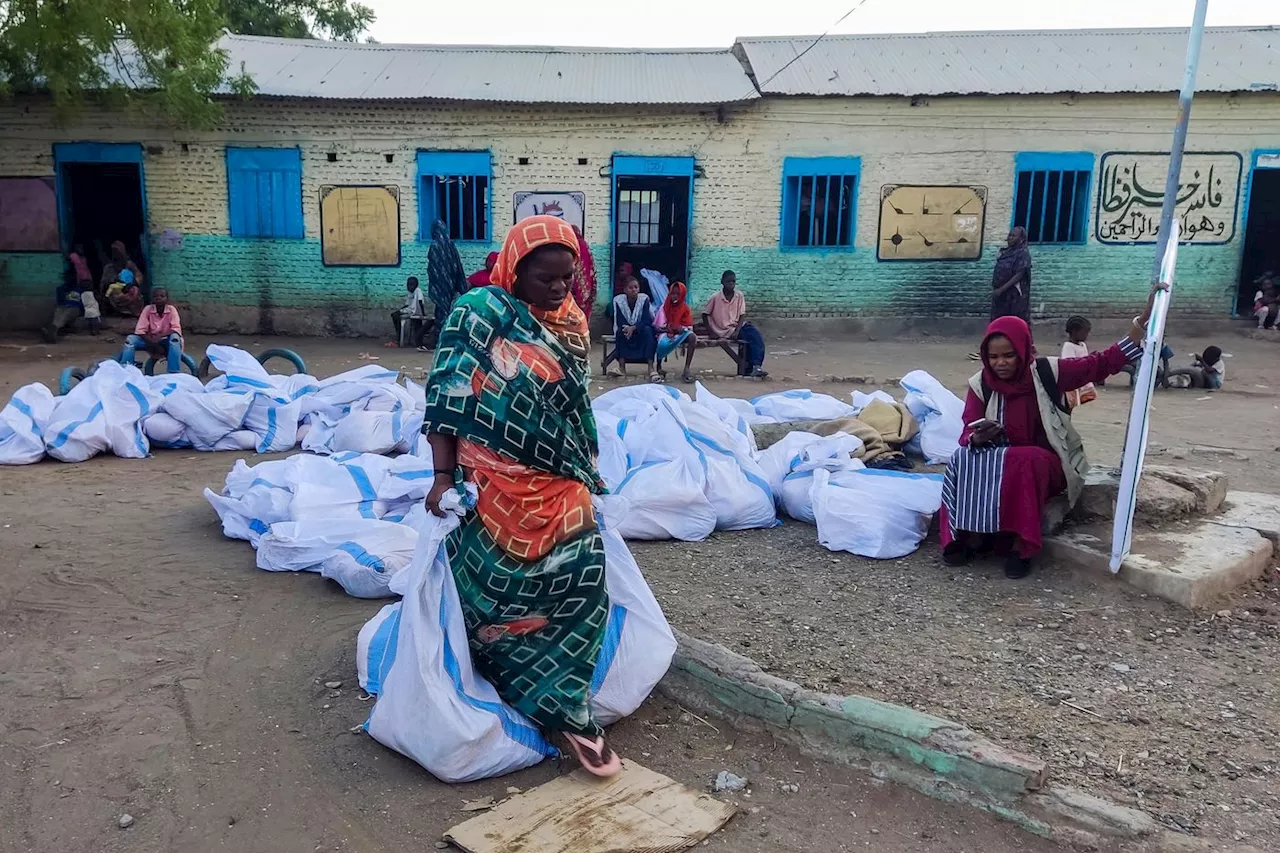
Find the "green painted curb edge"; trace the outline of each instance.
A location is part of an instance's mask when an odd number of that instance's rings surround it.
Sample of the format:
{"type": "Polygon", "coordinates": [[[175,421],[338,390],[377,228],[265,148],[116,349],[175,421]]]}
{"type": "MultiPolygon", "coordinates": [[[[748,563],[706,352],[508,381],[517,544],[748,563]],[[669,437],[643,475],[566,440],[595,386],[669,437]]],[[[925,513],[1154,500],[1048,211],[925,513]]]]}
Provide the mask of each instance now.
{"type": "Polygon", "coordinates": [[[767,732],[815,758],[860,767],[880,778],[900,784],[937,799],[974,806],[1010,821],[1029,832],[1072,845],[1094,848],[1119,842],[1130,843],[1144,851],[1191,851],[1212,849],[1210,843],[1169,832],[1147,814],[1073,789],[1049,784],[1049,768],[1044,761],[1003,747],[954,722],[869,698],[818,693],[764,672],[755,662],[720,646],[675,631],[679,645],[671,668],[658,687],[663,694],[700,713],[710,714],[745,730],[767,732]]]}

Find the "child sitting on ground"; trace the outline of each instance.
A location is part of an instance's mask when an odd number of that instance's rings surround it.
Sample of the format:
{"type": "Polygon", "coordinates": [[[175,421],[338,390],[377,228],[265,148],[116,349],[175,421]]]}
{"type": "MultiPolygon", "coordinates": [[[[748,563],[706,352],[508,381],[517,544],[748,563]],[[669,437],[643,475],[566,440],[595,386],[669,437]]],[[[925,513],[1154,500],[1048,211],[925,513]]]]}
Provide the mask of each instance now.
{"type": "Polygon", "coordinates": [[[1221,349],[1216,346],[1209,346],[1201,355],[1193,355],[1193,362],[1190,367],[1169,371],[1170,387],[1205,389],[1211,391],[1222,389],[1225,378],[1225,364],[1221,349]]]}
{"type": "MultiPolygon", "coordinates": [[[[1065,329],[1068,339],[1062,346],[1061,358],[1085,358],[1089,354],[1086,342],[1091,330],[1091,323],[1085,318],[1079,315],[1070,317],[1067,321],[1065,329]]],[[[1097,393],[1093,384],[1089,383],[1074,391],[1067,393],[1066,397],[1070,408],[1072,409],[1096,399],[1097,393]]]]}

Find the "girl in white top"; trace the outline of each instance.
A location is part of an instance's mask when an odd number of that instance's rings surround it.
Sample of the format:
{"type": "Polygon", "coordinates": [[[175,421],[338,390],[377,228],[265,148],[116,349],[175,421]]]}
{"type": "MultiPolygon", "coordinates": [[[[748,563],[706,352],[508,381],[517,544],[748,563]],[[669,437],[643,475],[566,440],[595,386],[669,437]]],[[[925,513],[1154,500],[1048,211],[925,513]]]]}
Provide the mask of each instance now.
{"type": "MultiPolygon", "coordinates": [[[[1068,339],[1062,346],[1061,357],[1065,359],[1072,358],[1082,358],[1089,354],[1086,342],[1091,330],[1091,324],[1087,319],[1081,316],[1073,316],[1068,319],[1065,329],[1068,339]]],[[[1068,406],[1072,409],[1096,399],[1097,393],[1093,384],[1089,383],[1074,391],[1067,393],[1068,406]]]]}

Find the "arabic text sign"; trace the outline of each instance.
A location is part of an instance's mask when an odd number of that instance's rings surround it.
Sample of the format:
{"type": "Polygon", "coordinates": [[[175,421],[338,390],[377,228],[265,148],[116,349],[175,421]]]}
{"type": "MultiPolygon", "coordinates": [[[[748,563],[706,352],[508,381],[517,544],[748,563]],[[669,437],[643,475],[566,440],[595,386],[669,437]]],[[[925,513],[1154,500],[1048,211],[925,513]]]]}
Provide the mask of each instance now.
{"type": "MultiPolygon", "coordinates": [[[[1110,152],[1102,155],[1096,226],[1097,241],[1106,244],[1155,244],[1157,240],[1169,155],[1165,153],[1110,152]]],[[[1174,217],[1179,229],[1179,242],[1197,244],[1223,244],[1231,241],[1235,234],[1242,169],[1242,156],[1237,152],[1189,153],[1184,155],[1174,217]]]]}

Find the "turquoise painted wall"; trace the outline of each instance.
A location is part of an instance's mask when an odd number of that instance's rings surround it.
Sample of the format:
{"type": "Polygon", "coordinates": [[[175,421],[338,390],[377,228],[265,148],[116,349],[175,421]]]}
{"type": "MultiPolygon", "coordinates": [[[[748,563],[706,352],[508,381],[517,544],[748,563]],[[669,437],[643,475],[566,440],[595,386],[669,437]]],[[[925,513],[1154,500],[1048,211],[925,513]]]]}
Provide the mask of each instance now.
{"type": "MultiPolygon", "coordinates": [[[[782,252],[776,248],[734,248],[695,246],[692,259],[692,299],[695,309],[717,288],[722,270],[733,268],[756,316],[936,316],[981,315],[987,313],[991,272],[999,246],[987,245],[980,260],[971,262],[879,262],[869,248],[847,253],[782,252]]],[[[259,311],[272,308],[312,308],[329,313],[327,327],[343,332],[343,309],[392,307],[399,302],[406,276],[416,275],[426,284],[427,243],[404,242],[400,267],[324,267],[318,240],[242,240],[222,236],[186,235],[181,249],[151,251],[152,281],[168,286],[179,305],[237,307],[259,311]]],[[[1147,292],[1154,246],[1107,246],[1091,244],[1084,246],[1034,247],[1033,296],[1036,313],[1055,317],[1077,312],[1088,316],[1112,316],[1136,309],[1147,292]]],[[[1184,246],[1178,255],[1179,291],[1173,306],[1176,313],[1230,316],[1234,305],[1239,248],[1235,243],[1224,246],[1184,246]]],[[[52,306],[52,294],[62,274],[62,259],[55,253],[0,253],[0,295],[31,312],[52,306]]],[[[604,305],[612,291],[612,269],[607,245],[592,247],[600,285],[598,303],[604,305]]],[[[479,269],[495,244],[459,245],[466,270],[479,269]]]]}
{"type": "Polygon", "coordinates": [[[6,298],[15,297],[19,299],[47,298],[51,306],[54,296],[54,291],[61,280],[64,262],[62,256],[57,253],[0,253],[0,295],[6,298]]]}
{"type": "MultiPolygon", "coordinates": [[[[932,262],[879,262],[873,249],[858,249],[851,253],[805,253],[759,248],[697,247],[692,255],[692,302],[696,305],[718,287],[721,271],[734,270],[753,314],[780,316],[940,316],[981,315],[988,313],[992,271],[1000,245],[987,245],[978,261],[932,262]]],[[[1115,316],[1139,307],[1149,290],[1155,247],[1091,245],[1033,247],[1033,308],[1037,315],[1115,316]]],[[[1235,243],[1222,246],[1183,246],[1178,257],[1178,298],[1172,303],[1175,313],[1231,316],[1236,296],[1239,246],[1235,243]]]]}

